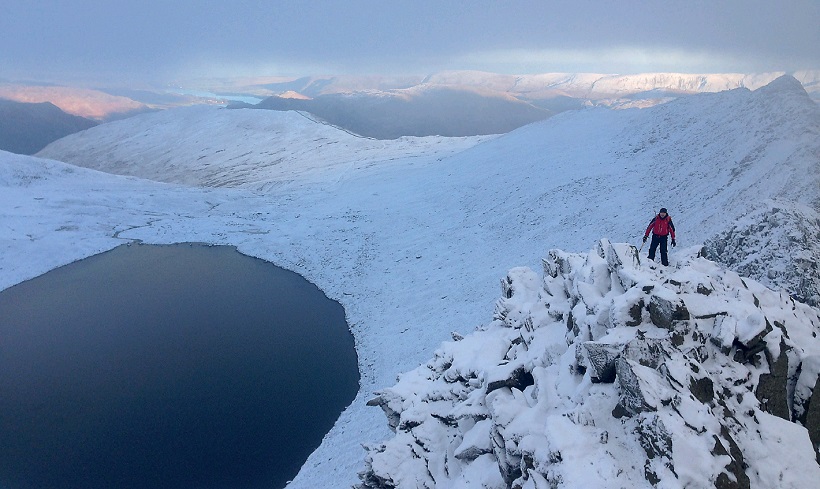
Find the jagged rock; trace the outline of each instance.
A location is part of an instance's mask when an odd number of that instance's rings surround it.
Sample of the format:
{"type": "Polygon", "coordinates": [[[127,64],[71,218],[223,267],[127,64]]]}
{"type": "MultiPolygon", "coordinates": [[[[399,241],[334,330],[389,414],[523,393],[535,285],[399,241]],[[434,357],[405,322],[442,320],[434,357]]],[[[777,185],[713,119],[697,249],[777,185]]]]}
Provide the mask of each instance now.
{"type": "Polygon", "coordinates": [[[820,391],[817,387],[820,382],[820,377],[818,377],[815,387],[810,398],[809,398],[804,425],[808,430],[810,439],[815,449],[815,453],[819,465],[820,463],[820,391]]]}
{"type": "Polygon", "coordinates": [[[795,386],[793,399],[795,419],[807,429],[811,441],[814,447],[817,460],[820,464],[820,355],[813,355],[803,359],[797,382],[795,386]]]}
{"type": "Polygon", "coordinates": [[[512,452],[507,446],[507,441],[499,430],[499,426],[493,424],[491,430],[492,451],[497,461],[499,471],[508,488],[515,480],[522,476],[521,463],[521,456],[512,452]]]}
{"type": "Polygon", "coordinates": [[[591,380],[594,382],[611,383],[615,381],[616,373],[615,362],[623,350],[624,345],[612,345],[589,341],[581,344],[581,348],[583,348],[587,362],[586,363],[589,368],[591,380]]]}
{"type": "Polygon", "coordinates": [[[430,362],[402,375],[397,385],[384,390],[371,404],[382,406],[396,432],[382,450],[370,450],[362,480],[374,487],[417,489],[424,487],[562,488],[569,487],[718,487],[728,489],[763,487],[801,488],[820,478],[815,447],[820,416],[820,395],[813,391],[820,373],[820,317],[815,310],[699,258],[679,256],[677,266],[661,270],[629,264],[617,246],[602,246],[586,255],[554,251],[539,281],[527,270],[511,272],[511,298],[503,288],[499,315],[461,340],[443,343],[430,362]],[[656,318],[641,310],[642,324],[631,327],[629,309],[641,300],[650,304],[656,318]],[[814,439],[804,428],[761,410],[768,410],[788,419],[793,404],[796,422],[804,422],[814,439]],[[626,289],[614,272],[638,279],[626,289]],[[614,364],[614,384],[593,383],[589,379],[610,380],[614,364]],[[697,291],[700,283],[712,292],[697,291]],[[609,258],[614,248],[619,260],[609,258]]]}
{"type": "Polygon", "coordinates": [[[373,407],[377,406],[381,408],[387,418],[389,427],[394,431],[398,428],[400,421],[400,413],[390,406],[390,401],[383,395],[377,393],[376,397],[368,401],[365,405],[373,407]]]}
{"type": "Polygon", "coordinates": [[[660,392],[657,392],[658,374],[648,367],[644,367],[635,362],[619,357],[616,361],[616,377],[619,394],[619,401],[612,413],[616,417],[633,416],[639,413],[656,411],[660,392]]]}
{"type": "Polygon", "coordinates": [[[711,402],[714,398],[714,382],[708,377],[697,378],[699,379],[692,378],[690,381],[689,389],[696,399],[705,404],[711,402]]]}
{"type": "Polygon", "coordinates": [[[642,299],[635,303],[629,308],[628,312],[630,319],[624,324],[627,326],[637,326],[641,324],[643,320],[642,315],[644,308],[646,307],[644,302],[642,299]]]}
{"type": "Polygon", "coordinates": [[[523,391],[525,388],[534,384],[534,379],[531,373],[523,367],[517,367],[509,376],[503,379],[488,382],[486,393],[488,394],[502,387],[514,388],[523,391]]]}
{"type": "Polygon", "coordinates": [[[649,306],[650,318],[653,324],[664,329],[672,330],[675,321],[688,320],[690,316],[689,312],[682,300],[670,301],[653,294],[651,298],[649,306]]]}
{"type": "Polygon", "coordinates": [[[654,486],[661,480],[657,472],[657,462],[667,469],[673,474],[675,473],[673,461],[673,445],[672,436],[660,418],[656,415],[649,416],[640,416],[636,431],[639,443],[646,453],[647,459],[644,465],[644,473],[647,480],[654,486]]]}
{"type": "Polygon", "coordinates": [[[760,345],[764,339],[773,329],[767,318],[760,314],[748,315],[738,333],[738,342],[748,350],[754,349],[760,345]]]}
{"type": "Polygon", "coordinates": [[[705,286],[705,285],[699,283],[697,286],[696,291],[697,293],[708,296],[713,292],[713,289],[705,286]]]}
{"type": "Polygon", "coordinates": [[[790,412],[788,402],[788,395],[787,386],[789,379],[788,357],[787,352],[788,348],[781,338],[780,349],[780,355],[775,359],[767,355],[769,365],[770,373],[766,374],[761,374],[755,394],[761,405],[761,409],[769,413],[790,421],[790,412]]]}
{"type": "Polygon", "coordinates": [[[542,261],[546,275],[556,279],[559,274],[569,273],[571,269],[567,253],[561,250],[553,249],[548,252],[548,258],[543,260],[542,261]]]}
{"type": "Polygon", "coordinates": [[[751,482],[744,469],[744,460],[742,452],[735,441],[730,434],[726,427],[721,425],[721,436],[729,445],[728,451],[718,436],[714,435],[715,444],[711,454],[726,456],[730,457],[730,462],[725,466],[726,471],[719,474],[715,482],[715,489],[750,489],[751,482]]]}
{"type": "Polygon", "coordinates": [[[626,344],[621,355],[630,360],[636,361],[641,365],[649,368],[656,369],[662,364],[667,354],[664,349],[664,344],[668,344],[667,340],[662,339],[645,337],[642,332],[638,331],[637,337],[626,344]]]}

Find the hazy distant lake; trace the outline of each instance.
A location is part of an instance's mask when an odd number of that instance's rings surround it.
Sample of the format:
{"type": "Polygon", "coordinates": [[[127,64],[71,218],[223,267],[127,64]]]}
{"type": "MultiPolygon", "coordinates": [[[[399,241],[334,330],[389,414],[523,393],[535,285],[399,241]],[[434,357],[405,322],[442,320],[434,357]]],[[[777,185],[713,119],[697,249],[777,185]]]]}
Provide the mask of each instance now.
{"type": "Polygon", "coordinates": [[[353,339],[347,328],[343,308],[297,274],[236,252],[233,248],[196,245],[154,246],[133,244],[64,267],[0,292],[0,488],[277,488],[292,478],[357,392],[359,377],[353,339]]]}

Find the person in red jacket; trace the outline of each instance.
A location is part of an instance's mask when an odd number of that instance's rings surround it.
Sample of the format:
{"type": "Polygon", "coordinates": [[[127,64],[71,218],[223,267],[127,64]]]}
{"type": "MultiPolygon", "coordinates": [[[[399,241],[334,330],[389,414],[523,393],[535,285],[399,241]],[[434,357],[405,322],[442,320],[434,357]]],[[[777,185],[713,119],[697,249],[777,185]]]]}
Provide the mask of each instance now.
{"type": "Polygon", "coordinates": [[[649,250],[648,258],[654,261],[656,250],[660,245],[661,262],[664,266],[668,266],[667,244],[668,237],[671,237],[671,243],[674,248],[676,246],[675,233],[675,228],[670,216],[668,214],[666,208],[661,208],[659,212],[650,222],[646,230],[643,239],[645,243],[651,231],[652,233],[652,238],[649,250]]]}

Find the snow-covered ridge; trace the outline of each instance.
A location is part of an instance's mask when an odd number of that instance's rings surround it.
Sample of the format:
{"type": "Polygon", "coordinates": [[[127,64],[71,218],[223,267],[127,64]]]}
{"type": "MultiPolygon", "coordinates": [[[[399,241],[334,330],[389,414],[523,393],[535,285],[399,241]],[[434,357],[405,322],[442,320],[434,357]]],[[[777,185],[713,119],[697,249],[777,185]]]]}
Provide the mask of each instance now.
{"type": "MultiPolygon", "coordinates": [[[[692,74],[680,73],[645,73],[628,75],[585,73],[553,73],[522,75],[509,75],[472,71],[448,71],[433,74],[425,78],[424,83],[431,85],[478,87],[494,92],[507,94],[529,101],[545,100],[559,96],[569,97],[609,106],[622,106],[626,99],[637,96],[656,99],[655,103],[665,100],[663,93],[672,96],[701,93],[710,93],[741,88],[755,90],[786,74],[781,72],[741,74],[737,73],[692,74]]],[[[801,83],[816,101],[820,96],[820,71],[807,70],[790,74],[801,83]]]]}
{"type": "Polygon", "coordinates": [[[483,487],[487,488],[754,487],[808,488],[820,478],[817,447],[820,442],[820,394],[817,390],[820,320],[817,310],[700,258],[689,256],[672,269],[641,264],[635,247],[601,240],[594,250],[580,255],[553,249],[544,261],[543,278],[526,267],[512,269],[504,280],[493,320],[465,337],[454,333],[452,342],[443,343],[429,362],[401,376],[397,384],[381,391],[369,404],[382,407],[396,436],[381,444],[371,445],[360,488],[483,487]]]}
{"type": "MultiPolygon", "coordinates": [[[[664,90],[681,93],[695,93],[714,92],[739,88],[756,89],[787,73],[781,72],[759,73],[714,73],[704,74],[670,73],[611,74],[597,73],[550,73],[515,75],[463,70],[452,70],[433,73],[424,77],[407,77],[392,79],[380,77],[342,76],[309,77],[281,84],[279,94],[291,89],[312,97],[324,94],[364,91],[387,92],[424,85],[475,88],[512,95],[525,100],[535,100],[553,97],[560,95],[584,99],[596,100],[645,92],[664,90]]],[[[806,70],[790,74],[799,80],[814,97],[820,96],[820,71],[806,70]]],[[[276,86],[270,86],[275,93],[276,86]]]]}
{"type": "Polygon", "coordinates": [[[296,181],[303,182],[315,177],[319,181],[328,178],[336,179],[357,168],[402,158],[429,156],[440,157],[455,153],[492,137],[449,138],[431,137],[427,138],[409,137],[386,141],[360,137],[312,119],[309,115],[294,111],[282,112],[243,109],[231,110],[206,106],[194,106],[141,115],[102,125],[95,131],[84,131],[56,141],[37,155],[107,172],[193,186],[222,187],[239,187],[257,190],[268,190],[296,181]]]}

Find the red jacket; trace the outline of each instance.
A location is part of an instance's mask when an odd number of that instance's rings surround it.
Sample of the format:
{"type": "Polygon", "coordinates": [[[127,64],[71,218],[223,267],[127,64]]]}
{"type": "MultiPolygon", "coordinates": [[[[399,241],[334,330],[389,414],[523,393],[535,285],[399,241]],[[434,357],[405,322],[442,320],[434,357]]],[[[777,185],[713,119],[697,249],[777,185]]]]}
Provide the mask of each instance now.
{"type": "Polygon", "coordinates": [[[650,222],[645,232],[644,238],[648,237],[651,231],[654,235],[663,236],[670,235],[673,240],[675,239],[675,228],[670,216],[667,214],[665,218],[662,218],[657,214],[650,222]]]}

